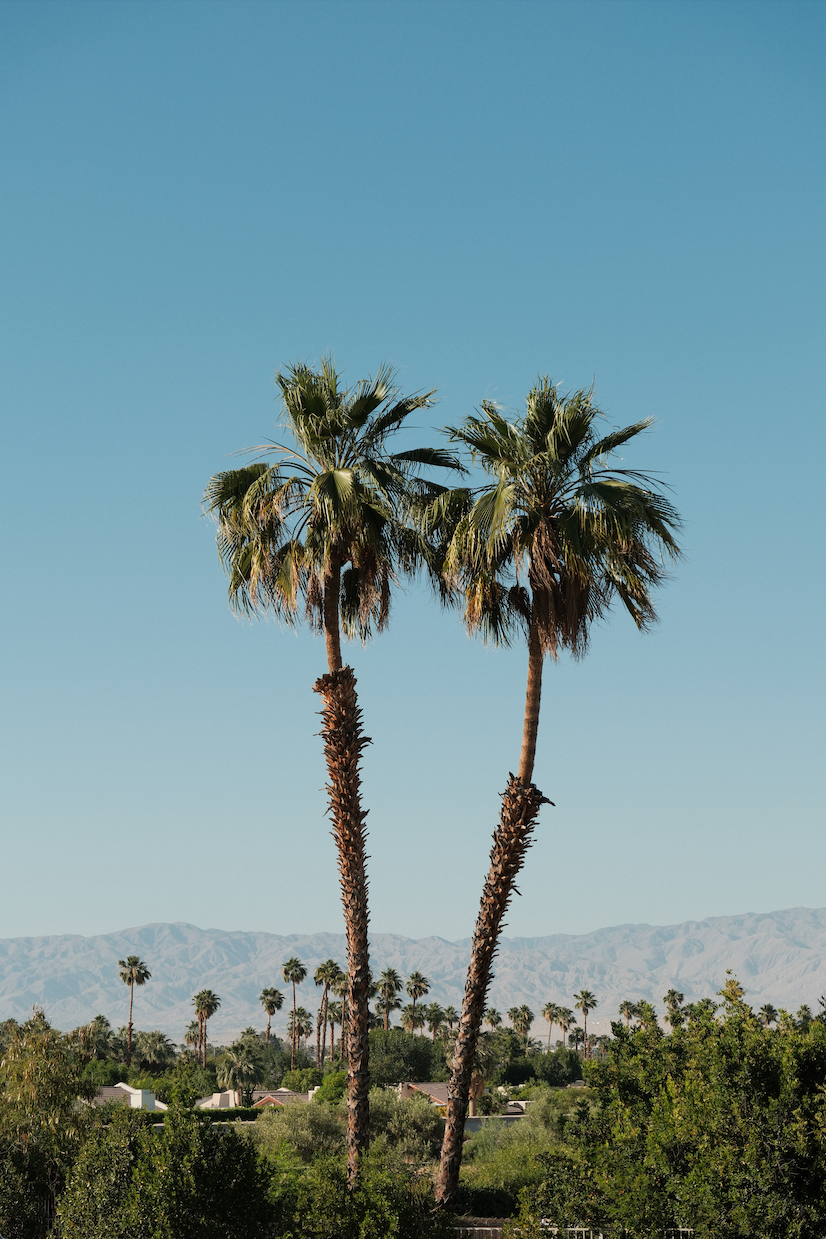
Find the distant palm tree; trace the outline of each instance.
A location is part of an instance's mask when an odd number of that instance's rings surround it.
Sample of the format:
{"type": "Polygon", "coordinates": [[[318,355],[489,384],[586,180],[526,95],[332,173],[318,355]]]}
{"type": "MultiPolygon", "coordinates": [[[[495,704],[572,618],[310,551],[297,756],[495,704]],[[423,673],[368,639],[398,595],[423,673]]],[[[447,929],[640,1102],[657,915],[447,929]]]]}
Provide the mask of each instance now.
{"type": "Polygon", "coordinates": [[[281,991],[276,988],[264,988],[259,997],[259,1001],[264,1008],[267,1014],[267,1019],[266,1032],[265,1036],[267,1044],[269,1044],[271,1028],[271,1018],[276,1012],[281,1010],[284,1001],[284,997],[281,991]]]}
{"type": "MultiPolygon", "coordinates": [[[[293,1002],[293,1013],[292,1030],[297,1027],[295,1015],[296,1009],[296,985],[301,984],[307,976],[307,967],[296,957],[292,957],[283,964],[282,971],[285,982],[292,984],[293,1002]]],[[[295,1066],[296,1039],[294,1031],[291,1035],[291,1071],[295,1066]]]]}
{"type": "Polygon", "coordinates": [[[624,1017],[627,1029],[629,1026],[630,1020],[636,1017],[637,1013],[637,1004],[630,1000],[624,1000],[619,1005],[619,1013],[624,1017]]]}
{"type": "Polygon", "coordinates": [[[389,1029],[390,1012],[399,1009],[401,1004],[397,996],[403,990],[403,980],[395,969],[388,967],[380,975],[378,982],[378,991],[380,998],[377,1009],[383,1014],[385,1032],[389,1029]]]}
{"type": "Polygon", "coordinates": [[[805,1032],[809,1030],[814,1020],[814,1016],[808,1004],[802,1004],[798,1009],[796,1016],[798,1027],[805,1032]]]}
{"type": "Polygon", "coordinates": [[[331,989],[340,1001],[340,1020],[341,1032],[339,1050],[339,1059],[342,1064],[345,1059],[349,1060],[349,1054],[347,1048],[348,1009],[349,983],[349,977],[346,970],[342,970],[331,985],[331,989]]]}
{"type": "Polygon", "coordinates": [[[423,1028],[425,1020],[421,1007],[417,1007],[415,1003],[403,1007],[401,1011],[401,1025],[403,1029],[410,1032],[414,1032],[418,1029],[423,1028]]]}
{"type": "Polygon", "coordinates": [[[185,1032],[184,1043],[188,1048],[192,1050],[199,1046],[200,1042],[200,1025],[199,1021],[195,1020],[189,1023],[185,1032]]]}
{"type": "Polygon", "coordinates": [[[328,669],[313,685],[321,699],[330,811],[337,848],[347,942],[349,982],[348,1183],[354,1188],[360,1158],[369,1143],[368,934],[369,929],[365,816],[361,798],[361,752],[366,745],[353,670],[342,662],[341,635],[366,641],[388,624],[392,587],[400,575],[415,571],[427,549],[406,525],[410,493],[434,495],[444,490],[420,478],[422,467],[461,467],[448,452],[430,447],[390,453],[387,442],[413,411],[431,406],[433,393],[403,397],[393,385],[393,370],[383,366],[375,377],[346,390],[331,360],[325,357],[317,371],[300,362],[275,376],[282,398],[285,431],[294,446],[276,443],[265,450],[276,459],[215,475],[207,486],[203,502],[218,520],[218,550],[230,577],[229,593],[234,604],[247,613],[272,613],[292,625],[302,613],[324,634],[328,669]]]}
{"type": "Polygon", "coordinates": [[[585,1056],[588,1057],[589,1053],[589,1048],[587,1038],[587,1014],[599,1004],[593,992],[583,988],[579,993],[574,995],[575,999],[575,1009],[582,1011],[584,1024],[583,1033],[583,1040],[585,1047],[585,1056]]]}
{"type": "Polygon", "coordinates": [[[427,995],[430,990],[430,984],[428,979],[419,971],[415,971],[410,974],[405,988],[407,994],[411,997],[414,1010],[415,1010],[417,1000],[427,995]]]}
{"type": "Polygon", "coordinates": [[[145,963],[136,955],[130,955],[124,960],[119,960],[119,977],[130,989],[129,1015],[127,1029],[126,1065],[131,1065],[132,1047],[132,1035],[133,1025],[132,1021],[134,989],[135,985],[142,986],[151,978],[151,973],[145,963]]]}
{"type": "Polygon", "coordinates": [[[548,1022],[548,1035],[547,1050],[550,1052],[551,1033],[554,1025],[557,1021],[558,1005],[553,1002],[547,1002],[542,1010],[542,1015],[548,1022]]]}
{"type": "Polygon", "coordinates": [[[138,1032],[135,1041],[136,1052],[141,1068],[161,1068],[172,1062],[175,1056],[175,1047],[169,1038],[160,1030],[138,1032]]]}
{"type": "Polygon", "coordinates": [[[331,1064],[334,1062],[335,1052],[334,1030],[336,1025],[340,1025],[342,1017],[341,1003],[333,1001],[328,1003],[327,1010],[327,1016],[330,1032],[330,1060],[331,1064]]]}
{"type": "Polygon", "coordinates": [[[568,1037],[568,1044],[577,1051],[580,1046],[585,1045],[586,1040],[584,1030],[576,1025],[568,1037]]]}
{"type": "Polygon", "coordinates": [[[502,1018],[498,1011],[494,1008],[487,1008],[484,1013],[484,1022],[488,1024],[493,1032],[501,1025],[502,1018]]]}
{"type": "Polygon", "coordinates": [[[249,1045],[237,1044],[229,1048],[224,1054],[218,1066],[217,1079],[220,1088],[235,1091],[239,1102],[248,1105],[252,1104],[252,1096],[255,1085],[259,1082],[261,1071],[260,1065],[249,1045]]]}
{"type": "Polygon", "coordinates": [[[564,1007],[559,1007],[557,1017],[557,1023],[561,1028],[563,1039],[563,1045],[567,1044],[568,1032],[575,1022],[575,1015],[572,1009],[564,1007]]]}
{"type": "Polygon", "coordinates": [[[778,1015],[777,1009],[771,1004],[767,1003],[762,1006],[758,1013],[758,1018],[760,1022],[764,1027],[768,1027],[772,1023],[776,1022],[778,1015]]]}
{"type": "Polygon", "coordinates": [[[326,1027],[327,1021],[326,1014],[330,987],[342,971],[336,961],[330,958],[317,967],[314,974],[314,981],[317,986],[323,987],[322,997],[317,1020],[317,1033],[321,1034],[320,1045],[318,1034],[316,1045],[316,1063],[319,1068],[323,1067],[326,1050],[326,1027]]]}
{"type": "Polygon", "coordinates": [[[649,476],[610,466],[609,457],[651,424],[647,420],[600,437],[596,432],[601,414],[588,390],[563,396],[545,375],[528,395],[525,415],[511,423],[491,401],[449,433],[454,442],[462,444],[492,480],[474,496],[459,490],[422,508],[422,529],[434,533],[440,547],[449,538],[444,558],[446,585],[465,596],[465,626],[490,640],[507,644],[520,625],[527,635],[528,667],[521,754],[517,775],[509,778],[503,798],[472,944],[460,1026],[451,1070],[446,1123],[436,1194],[437,1206],[447,1210],[455,1205],[473,1060],[502,923],[545,797],[533,782],[544,658],[567,648],[575,657],[584,653],[593,621],[605,616],[617,597],[641,630],[657,619],[651,591],[665,576],[658,550],[676,558],[679,552],[672,532],[680,519],[649,476]]]}
{"type": "Polygon", "coordinates": [[[206,1067],[207,1039],[207,1028],[208,1020],[214,1015],[221,1003],[220,998],[210,989],[204,989],[196,994],[191,1001],[195,1009],[201,1032],[199,1048],[201,1055],[202,1066],[206,1067]]]}
{"type": "Polygon", "coordinates": [[[424,1009],[424,1015],[427,1026],[432,1035],[432,1039],[435,1041],[437,1033],[444,1023],[444,1013],[441,1007],[438,1003],[434,1002],[424,1009]]]}
{"type": "Polygon", "coordinates": [[[444,1021],[447,1025],[449,1030],[453,1031],[454,1024],[458,1022],[458,1013],[452,1005],[444,1008],[443,1013],[444,1021]]]}
{"type": "Polygon", "coordinates": [[[682,1004],[685,998],[684,994],[671,987],[663,998],[666,1009],[666,1019],[673,1030],[682,1025],[684,1016],[682,1008],[682,1004]]]}

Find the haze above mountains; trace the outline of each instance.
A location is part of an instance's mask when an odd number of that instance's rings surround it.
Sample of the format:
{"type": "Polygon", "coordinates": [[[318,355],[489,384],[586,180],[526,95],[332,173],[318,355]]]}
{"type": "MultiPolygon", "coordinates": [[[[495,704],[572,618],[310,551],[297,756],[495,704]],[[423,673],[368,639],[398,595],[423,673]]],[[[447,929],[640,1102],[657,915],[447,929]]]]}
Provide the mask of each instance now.
{"type": "MultiPolygon", "coordinates": [[[[135,952],[147,962],[153,978],[135,994],[135,1027],[161,1029],[178,1043],[193,1015],[190,998],[199,989],[210,986],[222,999],[222,1007],[210,1023],[210,1040],[229,1042],[245,1025],[263,1026],[263,1013],[257,998],[263,987],[276,985],[287,995],[280,968],[289,955],[298,955],[308,967],[308,980],[298,989],[298,1003],[315,1011],[319,992],[310,979],[317,964],[331,956],[343,964],[346,956],[344,934],[291,935],[200,928],[184,923],[159,923],[91,937],[71,935],[0,939],[0,1018],[27,1018],[34,1003],[42,1006],[53,1025],[67,1030],[103,1012],[116,1028],[126,1022],[129,995],[118,977],[118,959],[135,952]]],[[[501,1011],[526,1002],[538,1015],[548,1000],[573,1005],[573,994],[584,986],[594,991],[600,1003],[588,1025],[606,1032],[621,1000],[646,998],[662,1009],[662,995],[673,985],[691,1001],[717,992],[729,967],[736,973],[754,1006],[767,1002],[794,1010],[804,1001],[816,1008],[818,996],[826,991],[826,909],[797,908],[769,913],[721,917],[661,927],[625,924],[585,934],[503,939],[489,1001],[501,1011]]],[[[470,939],[452,942],[436,937],[417,939],[378,933],[370,936],[374,972],[392,965],[405,977],[415,968],[425,973],[433,985],[428,1000],[460,1006],[470,939]]],[[[289,999],[274,1023],[274,1031],[283,1032],[289,999]]]]}

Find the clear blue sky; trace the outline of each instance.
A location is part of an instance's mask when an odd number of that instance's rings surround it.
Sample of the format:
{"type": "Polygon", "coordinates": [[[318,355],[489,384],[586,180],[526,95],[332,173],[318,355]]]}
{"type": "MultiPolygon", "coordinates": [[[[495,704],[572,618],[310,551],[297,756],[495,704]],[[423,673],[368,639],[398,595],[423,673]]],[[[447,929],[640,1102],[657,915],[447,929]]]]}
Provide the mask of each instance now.
{"type": "MultiPolygon", "coordinates": [[[[319,640],[233,619],[200,493],[231,452],[272,435],[277,414],[272,376],[281,364],[331,350],[352,380],[392,361],[406,389],[440,388],[432,427],[462,418],[485,396],[516,408],[539,371],[571,387],[592,383],[611,423],[656,416],[658,426],[626,458],[663,473],[685,518],[685,561],[661,596],[661,626],[642,638],[622,614],[595,632],[589,658],[548,668],[535,779],[558,807],[546,811],[506,933],[578,932],[622,921],[662,922],[826,902],[824,815],[824,125],[826,9],[821,3],[401,2],[5,2],[0,8],[3,545],[2,670],[2,936],[104,931],[158,919],[287,933],[341,928],[334,851],[324,816],[322,759],[311,683],[325,665],[319,640]]],[[[373,925],[383,931],[456,938],[470,935],[501,788],[519,758],[525,651],[486,651],[415,587],[398,598],[391,631],[370,648],[352,650],[372,745],[366,757],[373,925]]]]}

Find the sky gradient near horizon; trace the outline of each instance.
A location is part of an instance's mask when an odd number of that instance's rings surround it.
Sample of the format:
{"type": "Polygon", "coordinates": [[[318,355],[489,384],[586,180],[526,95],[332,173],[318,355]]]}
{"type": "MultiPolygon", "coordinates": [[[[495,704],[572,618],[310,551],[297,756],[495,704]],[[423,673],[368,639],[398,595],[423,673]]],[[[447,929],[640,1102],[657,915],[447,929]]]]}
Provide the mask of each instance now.
{"type": "MultiPolygon", "coordinates": [[[[405,390],[439,388],[439,404],[418,432],[425,442],[487,397],[515,410],[540,371],[571,388],[592,384],[612,425],[654,416],[657,426],[627,453],[628,464],[659,471],[684,516],[685,558],[660,596],[661,625],[645,637],[620,613],[595,631],[589,656],[547,668],[535,779],[550,798],[505,933],[529,936],[826,903],[824,816],[824,390],[826,7],[817,3],[697,3],[378,0],[200,3],[7,0],[0,8],[0,285],[5,601],[0,618],[3,881],[0,936],[104,932],[157,920],[294,934],[342,929],[334,851],[326,823],[317,702],[309,687],[325,665],[319,639],[233,618],[200,494],[231,453],[275,434],[273,373],[287,362],[331,352],[352,381],[391,362],[405,390]]],[[[414,584],[397,597],[390,631],[368,649],[352,648],[371,746],[364,757],[374,929],[455,939],[470,935],[503,781],[518,761],[526,652],[485,650],[414,584]]]]}

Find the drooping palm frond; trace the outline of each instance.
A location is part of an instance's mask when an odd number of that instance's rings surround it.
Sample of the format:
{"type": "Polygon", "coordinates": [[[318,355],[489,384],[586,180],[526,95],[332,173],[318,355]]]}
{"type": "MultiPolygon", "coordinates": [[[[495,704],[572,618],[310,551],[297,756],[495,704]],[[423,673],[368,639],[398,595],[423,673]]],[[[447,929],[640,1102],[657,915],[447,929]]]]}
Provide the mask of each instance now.
{"type": "Polygon", "coordinates": [[[442,448],[423,447],[391,454],[387,441],[413,411],[431,406],[433,392],[401,397],[393,385],[394,373],[387,365],[349,391],[344,387],[330,358],[323,358],[317,371],[302,362],[289,367],[275,379],[282,397],[283,430],[293,443],[275,442],[265,448],[271,459],[215,475],[206,488],[203,506],[216,519],[218,552],[229,578],[230,602],[237,611],[248,614],[268,612],[290,625],[303,614],[316,629],[324,626],[323,594],[333,566],[338,580],[338,610],[344,635],[367,640],[387,624],[391,589],[398,576],[424,569],[435,571],[430,546],[409,521],[411,505],[433,500],[445,490],[422,472],[433,468],[463,470],[455,454],[442,448]]]}
{"type": "MultiPolygon", "coordinates": [[[[579,657],[586,650],[590,626],[618,599],[642,630],[657,620],[651,590],[666,577],[665,560],[680,556],[675,536],[681,520],[651,475],[615,466],[611,455],[651,425],[651,418],[601,435],[597,433],[602,416],[590,391],[582,390],[563,396],[545,375],[529,394],[524,415],[510,422],[494,404],[484,401],[476,415],[447,431],[452,441],[468,449],[475,463],[493,479],[476,492],[470,507],[463,491],[464,512],[453,522],[443,566],[452,587],[464,594],[466,627],[492,642],[508,643],[528,608],[536,620],[543,649],[554,657],[562,647],[579,657]],[[519,612],[502,606],[514,584],[527,589],[530,599],[519,612]]],[[[439,523],[447,524],[460,501],[442,495],[420,511],[421,526],[429,534],[439,523]]]]}

